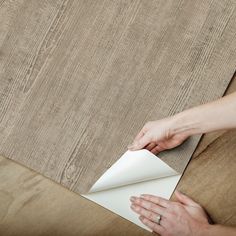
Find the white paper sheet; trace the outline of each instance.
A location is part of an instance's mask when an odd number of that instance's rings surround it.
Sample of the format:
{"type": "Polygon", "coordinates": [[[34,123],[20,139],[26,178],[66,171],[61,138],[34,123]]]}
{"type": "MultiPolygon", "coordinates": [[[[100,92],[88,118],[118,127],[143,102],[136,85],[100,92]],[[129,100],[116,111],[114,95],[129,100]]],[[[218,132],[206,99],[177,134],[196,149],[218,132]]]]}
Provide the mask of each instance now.
{"type": "Polygon", "coordinates": [[[181,176],[174,170],[153,154],[145,149],[136,151],[128,151],[122,155],[122,157],[110,168],[106,171],[92,187],[88,194],[82,195],[86,198],[93,201],[102,206],[121,216],[145,229],[150,230],[140,222],[137,215],[130,208],[130,196],[138,196],[141,194],[151,194],[163,197],[169,199],[175,188],[181,176]]]}

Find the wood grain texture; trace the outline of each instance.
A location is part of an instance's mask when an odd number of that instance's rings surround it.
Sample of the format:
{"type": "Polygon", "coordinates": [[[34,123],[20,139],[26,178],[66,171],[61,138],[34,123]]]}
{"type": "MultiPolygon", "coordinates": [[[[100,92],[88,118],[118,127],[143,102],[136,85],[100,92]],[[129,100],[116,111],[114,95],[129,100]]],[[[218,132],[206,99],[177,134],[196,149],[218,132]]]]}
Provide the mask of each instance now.
{"type": "MultiPolygon", "coordinates": [[[[129,235],[151,235],[150,233],[123,219],[119,216],[73,193],[42,176],[3,157],[0,157],[0,234],[7,236],[29,236],[33,235],[37,236],[42,235],[68,236],[77,235],[89,236],[96,235],[101,236],[112,235],[116,236],[129,235]]],[[[235,165],[235,155],[236,149],[234,139],[235,133],[215,132],[204,135],[197,148],[190,163],[189,167],[180,182],[178,188],[205,206],[210,213],[215,222],[232,226],[236,226],[236,215],[234,191],[236,187],[235,184],[235,172],[231,173],[235,165]],[[221,166],[225,167],[221,171],[215,172],[221,166]],[[222,156],[218,155],[218,150],[220,146],[222,156]],[[226,184],[222,185],[222,181],[220,177],[223,177],[226,184]],[[202,186],[202,182],[208,186],[206,188],[202,186]],[[228,155],[232,156],[232,159],[228,160],[228,155]],[[225,202],[225,190],[227,194],[227,198],[225,202]],[[228,173],[228,166],[231,171],[228,173]],[[199,181],[199,174],[202,181],[199,181]],[[218,148],[215,149],[216,144],[218,148]],[[215,181],[212,180],[216,177],[215,181]]],[[[227,90],[226,94],[236,91],[236,75],[232,80],[227,90]]]]}
{"type": "MultiPolygon", "coordinates": [[[[6,236],[32,236],[47,236],[51,235],[60,236],[72,236],[76,235],[87,236],[106,236],[110,235],[119,236],[128,235],[132,236],[151,235],[150,233],[115,214],[71,192],[52,181],[38,174],[3,157],[0,157],[0,234],[6,236]]],[[[235,197],[236,183],[236,161],[235,157],[236,153],[236,132],[232,131],[224,134],[205,148],[198,156],[191,161],[177,188],[187,194],[204,206],[214,220],[214,222],[231,226],[236,226],[236,201],[235,197]]]]}
{"type": "Polygon", "coordinates": [[[26,96],[25,90],[30,82],[32,75],[35,79],[37,75],[36,71],[40,70],[40,66],[38,62],[40,58],[49,48],[41,43],[43,42],[47,43],[49,33],[52,29],[53,22],[57,21],[58,16],[62,10],[62,1],[22,1],[2,1],[0,5],[0,143],[2,144],[4,140],[10,132],[14,124],[16,116],[26,96]]]}
{"type": "MultiPolygon", "coordinates": [[[[109,0],[89,1],[40,1],[40,7],[33,1],[29,3],[18,1],[15,7],[18,13],[22,8],[26,14],[16,14],[12,9],[10,1],[3,2],[0,8],[3,13],[0,17],[6,35],[1,40],[1,98],[1,138],[0,153],[39,172],[76,192],[86,192],[102,173],[114,163],[126,149],[126,147],[146,121],[161,118],[222,96],[235,70],[236,52],[236,5],[235,1],[204,1],[200,2],[183,0],[135,1],[129,0],[113,1],[109,0]]],[[[199,140],[197,136],[190,139],[179,148],[162,154],[160,158],[182,173],[199,140]]]]}
{"type": "Polygon", "coordinates": [[[93,236],[97,235],[104,236],[118,236],[133,235],[141,236],[150,235],[149,232],[141,228],[92,202],[70,191],[42,176],[22,166],[17,164],[10,160],[0,156],[0,235],[9,236],[93,236]]]}

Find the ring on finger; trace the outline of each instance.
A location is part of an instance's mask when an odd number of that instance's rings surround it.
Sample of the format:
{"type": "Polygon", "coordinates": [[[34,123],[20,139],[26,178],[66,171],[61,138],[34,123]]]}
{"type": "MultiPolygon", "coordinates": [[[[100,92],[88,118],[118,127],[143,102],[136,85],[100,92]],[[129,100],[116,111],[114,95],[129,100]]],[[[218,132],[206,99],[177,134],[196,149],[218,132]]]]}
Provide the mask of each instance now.
{"type": "Polygon", "coordinates": [[[155,222],[159,225],[160,225],[161,220],[162,216],[161,215],[157,215],[155,222]]]}

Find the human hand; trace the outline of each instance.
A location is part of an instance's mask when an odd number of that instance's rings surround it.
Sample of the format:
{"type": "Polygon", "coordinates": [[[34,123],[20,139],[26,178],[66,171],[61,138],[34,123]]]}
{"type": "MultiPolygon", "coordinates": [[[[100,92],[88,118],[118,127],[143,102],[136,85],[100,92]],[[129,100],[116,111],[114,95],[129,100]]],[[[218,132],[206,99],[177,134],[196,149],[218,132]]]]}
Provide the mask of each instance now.
{"type": "Polygon", "coordinates": [[[175,190],[175,195],[178,201],[178,202],[169,201],[160,197],[155,196],[146,194],[141,195],[141,197],[131,197],[131,209],[141,216],[139,218],[143,224],[144,224],[152,230],[162,236],[198,236],[205,235],[210,225],[208,221],[208,217],[206,213],[202,207],[191,199],[185,195],[175,190]],[[161,219],[158,225],[158,217],[161,216],[161,219]]]}
{"type": "Polygon", "coordinates": [[[128,149],[133,151],[145,148],[150,151],[155,155],[164,150],[173,148],[179,145],[185,140],[189,137],[189,133],[179,130],[175,122],[175,117],[171,117],[164,119],[155,121],[147,122],[135,138],[132,144],[128,146],[128,149]]]}

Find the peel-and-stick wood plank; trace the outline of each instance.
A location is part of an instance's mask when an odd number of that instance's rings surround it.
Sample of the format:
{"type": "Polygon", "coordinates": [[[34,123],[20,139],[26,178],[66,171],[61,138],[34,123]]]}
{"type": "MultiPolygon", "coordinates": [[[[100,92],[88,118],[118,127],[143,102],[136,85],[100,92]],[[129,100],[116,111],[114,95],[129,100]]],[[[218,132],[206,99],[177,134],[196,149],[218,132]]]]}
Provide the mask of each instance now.
{"type": "MultiPolygon", "coordinates": [[[[0,68],[1,78],[1,137],[0,153],[35,170],[77,192],[87,192],[96,181],[124,152],[127,146],[146,121],[161,118],[222,96],[235,70],[236,52],[236,3],[232,1],[205,1],[197,2],[193,0],[124,1],[59,1],[43,2],[39,9],[33,1],[30,5],[22,5],[22,9],[32,14],[21,14],[21,8],[17,9],[18,14],[13,17],[7,10],[11,8],[10,1],[3,2],[0,8],[8,16],[7,20],[0,14],[1,23],[4,27],[4,38],[0,37],[1,47],[1,64],[0,68]],[[19,59],[14,61],[14,55],[19,59]]],[[[177,171],[182,172],[185,167],[199,140],[199,136],[190,139],[180,147],[170,152],[165,152],[161,156],[164,161],[177,171]]]]}
{"type": "MultiPolygon", "coordinates": [[[[6,236],[10,236],[54,235],[60,236],[69,235],[84,235],[113,236],[128,235],[137,236],[152,235],[148,231],[136,226],[128,221],[70,191],[42,176],[26,168],[0,156],[0,234],[6,236]]],[[[219,136],[217,140],[210,142],[206,136],[201,140],[208,143],[203,152],[198,155],[196,159],[192,159],[184,175],[181,179],[178,188],[203,206],[209,212],[215,223],[236,226],[236,200],[235,196],[236,192],[236,161],[235,157],[236,153],[236,131],[231,131],[219,136]]]]}
{"type": "Polygon", "coordinates": [[[35,1],[28,1],[26,2],[21,0],[11,1],[8,0],[4,1],[0,1],[0,143],[2,148],[4,140],[10,133],[15,121],[17,115],[31,85],[36,78],[39,71],[43,64],[46,63],[46,59],[52,45],[50,38],[53,30],[52,26],[57,23],[63,11],[63,0],[35,1]]]}

